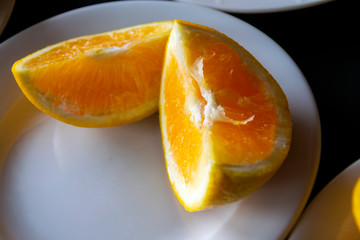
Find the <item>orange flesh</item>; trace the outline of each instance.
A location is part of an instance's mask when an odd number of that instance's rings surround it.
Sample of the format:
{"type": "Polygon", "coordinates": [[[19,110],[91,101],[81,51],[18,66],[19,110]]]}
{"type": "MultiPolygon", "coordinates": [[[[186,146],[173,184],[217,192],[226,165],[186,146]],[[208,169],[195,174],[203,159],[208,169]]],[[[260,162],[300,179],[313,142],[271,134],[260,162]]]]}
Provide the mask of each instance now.
{"type": "MultiPolygon", "coordinates": [[[[69,59],[81,54],[88,50],[96,48],[120,47],[132,41],[138,40],[149,39],[156,37],[160,34],[169,33],[169,25],[162,25],[157,25],[135,28],[131,29],[128,31],[117,31],[101,34],[96,35],[89,37],[85,37],[81,38],[71,41],[66,42],[66,43],[54,48],[50,51],[37,57],[31,59],[30,61],[26,62],[25,67],[31,67],[35,66],[44,65],[53,62],[69,59]]],[[[165,42],[168,36],[167,34],[165,42]]]]}
{"type": "Polygon", "coordinates": [[[168,136],[168,141],[171,143],[177,143],[172,145],[170,150],[172,154],[174,162],[179,168],[178,171],[183,175],[185,183],[190,183],[197,173],[194,169],[198,169],[197,165],[200,164],[200,160],[202,147],[202,132],[191,122],[189,117],[185,110],[186,92],[184,88],[184,81],[186,80],[185,73],[178,70],[178,65],[172,54],[168,60],[168,65],[166,69],[166,79],[164,83],[164,97],[166,101],[164,105],[164,113],[166,117],[166,129],[168,136]]]}
{"type": "MultiPolygon", "coordinates": [[[[262,81],[237,54],[234,49],[221,39],[214,37],[210,37],[207,33],[192,29],[183,39],[184,48],[188,49],[186,56],[189,69],[201,57],[203,61],[203,73],[206,84],[213,94],[217,104],[224,109],[226,117],[236,121],[243,121],[253,117],[253,119],[245,124],[235,125],[229,122],[215,119],[212,125],[208,129],[202,127],[203,132],[209,130],[214,144],[216,160],[224,164],[251,164],[266,158],[270,155],[274,145],[275,133],[278,120],[275,107],[271,99],[266,92],[266,87],[262,81]]],[[[171,79],[179,76],[176,64],[172,63],[172,67],[167,71],[172,77],[166,77],[164,97],[167,101],[164,111],[167,121],[168,140],[173,147],[172,151],[174,160],[185,178],[198,171],[196,167],[200,164],[199,158],[202,147],[202,132],[190,119],[189,113],[184,110],[185,97],[188,93],[182,88],[183,84],[171,79]],[[168,101],[178,101],[172,103],[168,101]]],[[[200,99],[202,120],[204,118],[204,107],[207,103],[198,90],[196,95],[200,99]]],[[[197,88],[198,83],[192,80],[193,88],[197,88]]],[[[179,78],[180,82],[185,80],[179,78]]]]}
{"type": "Polygon", "coordinates": [[[223,149],[238,157],[234,158],[221,158],[224,164],[237,164],[246,163],[250,164],[263,159],[270,155],[274,142],[277,119],[275,109],[273,104],[269,98],[264,85],[262,81],[237,54],[232,47],[216,38],[209,38],[209,35],[200,31],[192,33],[187,40],[189,51],[189,60],[190,65],[196,61],[199,57],[203,57],[203,74],[207,84],[213,93],[218,104],[224,108],[226,116],[237,121],[243,121],[253,116],[253,120],[243,125],[237,125],[227,122],[215,121],[212,128],[213,138],[218,140],[215,143],[221,145],[219,149],[223,149]]]}
{"type": "Polygon", "coordinates": [[[53,49],[47,53],[31,59],[25,66],[29,68],[28,73],[34,80],[34,85],[44,98],[50,100],[56,107],[77,115],[106,115],[133,108],[143,103],[158,97],[159,93],[163,55],[170,29],[165,29],[153,27],[147,27],[132,30],[128,32],[100,35],[87,39],[80,39],[69,42],[53,49]],[[102,47],[120,47],[130,42],[131,46],[112,56],[86,56],[86,51],[102,47]],[[145,41],[133,42],[137,39],[140,39],[150,37],[145,41]],[[162,34],[159,38],[156,34],[162,34]]]}

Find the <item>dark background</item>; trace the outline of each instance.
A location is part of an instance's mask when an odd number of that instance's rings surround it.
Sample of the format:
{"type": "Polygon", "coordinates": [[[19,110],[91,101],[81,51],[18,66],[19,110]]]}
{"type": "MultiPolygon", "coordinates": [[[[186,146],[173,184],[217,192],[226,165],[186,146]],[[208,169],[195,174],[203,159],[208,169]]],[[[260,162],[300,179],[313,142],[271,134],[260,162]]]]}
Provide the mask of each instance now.
{"type": "MultiPolygon", "coordinates": [[[[359,33],[360,25],[359,9],[350,1],[338,0],[313,7],[285,12],[254,14],[231,14],[247,22],[262,31],[274,40],[292,57],[304,74],[312,90],[319,109],[322,137],[322,147],[320,165],[314,188],[309,201],[328,183],[338,174],[351,164],[360,158],[359,138],[360,130],[360,37],[359,33]]],[[[16,0],[12,14],[6,27],[0,37],[0,43],[32,25],[58,14],[80,7],[110,1],[92,0],[57,0],[53,1],[35,0],[16,0]]]]}

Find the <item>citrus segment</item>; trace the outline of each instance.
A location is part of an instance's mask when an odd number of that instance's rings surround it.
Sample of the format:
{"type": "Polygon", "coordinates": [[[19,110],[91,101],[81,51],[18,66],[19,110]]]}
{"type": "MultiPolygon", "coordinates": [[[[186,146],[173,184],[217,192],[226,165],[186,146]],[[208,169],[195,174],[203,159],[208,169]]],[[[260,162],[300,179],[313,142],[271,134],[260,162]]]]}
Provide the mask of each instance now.
{"type": "Polygon", "coordinates": [[[175,20],[166,50],[160,96],[160,119],[167,170],[171,184],[177,197],[187,210],[194,211],[217,206],[235,201],[251,193],[267,182],[280,166],[286,157],[290,146],[292,123],[286,97],[279,85],[257,60],[241,46],[226,36],[208,27],[178,20],[175,20]]]}
{"type": "Polygon", "coordinates": [[[38,51],[16,62],[12,69],[15,78],[23,92],[35,106],[46,113],[59,120],[74,125],[86,127],[103,127],[119,125],[135,121],[144,118],[157,111],[162,66],[164,53],[167,40],[172,27],[172,21],[165,21],[140,25],[109,32],[76,38],[61,42],[38,51]]]}
{"type": "Polygon", "coordinates": [[[360,232],[360,178],[359,178],[356,183],[352,193],[352,211],[355,221],[357,227],[360,232]]]}

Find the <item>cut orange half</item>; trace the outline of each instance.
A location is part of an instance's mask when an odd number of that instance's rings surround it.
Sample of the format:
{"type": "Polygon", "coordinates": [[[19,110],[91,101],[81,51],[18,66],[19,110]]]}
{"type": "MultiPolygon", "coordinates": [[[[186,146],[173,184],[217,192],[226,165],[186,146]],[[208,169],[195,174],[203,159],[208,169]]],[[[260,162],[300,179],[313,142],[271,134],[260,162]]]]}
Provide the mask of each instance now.
{"type": "Polygon", "coordinates": [[[211,28],[187,22],[176,20],[169,39],[165,56],[160,95],[160,120],[167,170],[171,185],[176,195],[187,211],[195,211],[210,208],[237,201],[258,189],[273,176],[287,156],[291,140],[292,122],[286,96],[278,84],[269,73],[253,56],[237,43],[223,34],[211,28]]]}
{"type": "Polygon", "coordinates": [[[158,102],[163,59],[165,48],[173,23],[171,20],[140,25],[99,34],[90,35],[72,39],[49,46],[30,55],[16,62],[13,66],[12,71],[19,86],[28,99],[38,108],[54,118],[73,125],[85,127],[106,127],[124,124],[145,118],[158,110],[158,102]]]}

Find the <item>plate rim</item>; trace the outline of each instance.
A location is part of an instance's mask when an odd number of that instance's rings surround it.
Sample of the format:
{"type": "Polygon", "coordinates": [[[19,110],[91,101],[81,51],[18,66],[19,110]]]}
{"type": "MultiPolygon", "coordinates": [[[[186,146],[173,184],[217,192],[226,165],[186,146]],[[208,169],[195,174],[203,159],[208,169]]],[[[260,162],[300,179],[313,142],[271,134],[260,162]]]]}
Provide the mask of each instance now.
{"type": "Polygon", "coordinates": [[[298,4],[293,4],[278,6],[269,7],[261,6],[263,7],[255,6],[248,6],[246,7],[242,6],[238,6],[235,8],[230,7],[232,6],[223,5],[221,6],[221,1],[223,0],[218,0],[220,3],[211,3],[197,2],[197,0],[176,0],[176,1],[189,3],[196,4],[207,7],[213,8],[231,13],[244,13],[251,14],[268,13],[272,13],[290,11],[298,10],[306,8],[313,7],[324,4],[329,2],[336,1],[334,0],[312,0],[309,2],[305,2],[301,3],[300,0],[298,4]]]}
{"type": "MultiPolygon", "coordinates": [[[[303,235],[304,230],[302,230],[302,226],[306,223],[304,222],[309,216],[313,215],[313,212],[317,210],[320,203],[321,198],[334,188],[338,184],[342,182],[340,181],[345,181],[346,175],[350,174],[353,175],[355,170],[356,171],[360,172],[360,159],[357,159],[352,163],[340,172],[333,178],[327,183],[325,185],[315,196],[304,210],[302,215],[301,215],[293,229],[289,234],[289,240],[297,239],[303,235]]],[[[351,179],[347,179],[355,184],[357,179],[360,179],[359,175],[356,180],[354,176],[351,176],[351,179]]],[[[349,184],[349,182],[341,184],[345,185],[349,184]]]]}
{"type": "Polygon", "coordinates": [[[1,35],[6,26],[14,8],[16,0],[2,0],[2,3],[0,3],[0,7],[6,7],[6,9],[0,9],[0,13],[4,13],[4,15],[2,16],[2,20],[0,17],[1,22],[0,23],[0,35],[1,35]]]}

